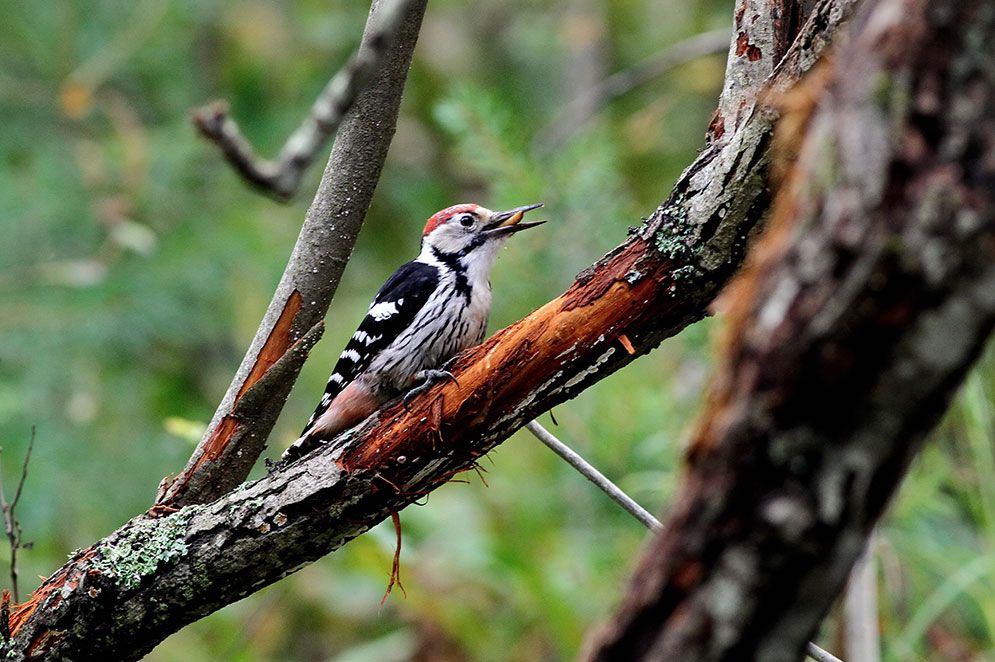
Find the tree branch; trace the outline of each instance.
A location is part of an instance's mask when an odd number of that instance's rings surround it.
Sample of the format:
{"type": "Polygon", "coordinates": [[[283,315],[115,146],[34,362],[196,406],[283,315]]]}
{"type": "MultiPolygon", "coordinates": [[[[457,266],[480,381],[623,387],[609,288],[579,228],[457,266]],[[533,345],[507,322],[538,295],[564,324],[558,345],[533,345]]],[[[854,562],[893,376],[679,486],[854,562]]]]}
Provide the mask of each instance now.
{"type": "Polygon", "coordinates": [[[22,543],[22,532],[20,524],[14,512],[21,498],[28,472],[28,468],[35,440],[36,431],[33,426],[21,468],[21,472],[13,498],[8,503],[6,496],[1,473],[0,477],[0,512],[2,512],[5,532],[7,536],[10,548],[10,566],[11,590],[14,601],[19,601],[17,554],[18,549],[31,547],[31,543],[22,543]]]}
{"type": "MultiPolygon", "coordinates": [[[[663,527],[662,523],[581,456],[547,430],[536,421],[532,421],[524,427],[540,441],[641,523],[652,531],[660,531],[663,527]]],[[[807,655],[818,662],[839,662],[836,657],[812,643],[808,643],[806,651],[807,655]]],[[[861,657],[851,656],[851,659],[865,659],[861,657]]]]}
{"type": "MultiPolygon", "coordinates": [[[[767,207],[764,173],[768,159],[772,112],[756,113],[736,132],[710,146],[681,177],[669,199],[627,241],[581,275],[563,295],[459,357],[452,369],[460,384],[447,383],[414,399],[409,412],[398,402],[312,454],[253,483],[238,488],[209,505],[191,505],[163,518],[140,517],[76,556],[54,574],[10,618],[14,637],[8,651],[60,657],[81,649],[112,659],[136,658],[178,628],[283,577],[335,549],[474,464],[477,459],[530,420],[625,365],[700,317],[742,259],[745,237],[753,231],[767,207]]],[[[782,62],[772,83],[787,86],[811,65],[843,18],[836,1],[822,0],[818,20],[809,21],[791,56],[782,62]]]]}
{"type": "Polygon", "coordinates": [[[798,94],[808,100],[798,160],[748,274],[734,291],[725,359],[715,381],[710,406],[698,425],[676,506],[634,574],[619,612],[594,642],[586,659],[797,660],[838,592],[926,434],[938,420],[995,325],[995,79],[990,64],[995,55],[995,15],[982,0],[878,0],[856,19],[850,43],[798,94]]]}
{"type": "Polygon", "coordinates": [[[245,181],[260,191],[280,201],[287,201],[298,191],[304,175],[330,136],[334,134],[366,83],[382,64],[403,21],[415,9],[420,0],[383,0],[375,22],[368,25],[366,35],[357,51],[321,92],[304,121],[290,136],[274,162],[260,158],[229,113],[228,103],[219,101],[193,111],[191,118],[201,135],[215,143],[230,164],[245,181]]]}
{"type": "MultiPolygon", "coordinates": [[[[801,27],[813,14],[818,15],[814,10],[817,4],[815,0],[737,0],[734,15],[734,30],[729,50],[723,88],[718,107],[709,127],[708,141],[718,139],[740,126],[743,121],[751,115],[759,100],[756,92],[762,88],[785,56],[801,31],[801,27]]],[[[854,2],[840,2],[838,10],[847,12],[854,2]]]]}
{"type": "Polygon", "coordinates": [[[650,530],[660,529],[662,525],[656,518],[582,457],[565,444],[535,420],[525,425],[530,433],[614,501],[637,520],[650,530]]]}
{"type": "MultiPolygon", "coordinates": [[[[307,354],[288,355],[295,342],[323,318],[334,295],[368,209],[395,129],[401,96],[427,0],[414,0],[395,5],[406,10],[394,43],[387,49],[383,65],[357,98],[353,108],[341,124],[326,169],[287,266],[258,331],[203,438],[183,471],[173,481],[165,480],[156,503],[172,507],[212,501],[244,481],[261,452],[307,354]],[[258,405],[250,418],[234,416],[240,400],[252,388],[258,405]],[[265,386],[256,385],[269,369],[286,357],[287,378],[270,380],[265,386]]],[[[387,0],[374,0],[363,41],[369,45],[379,33],[378,18],[387,0]]]]}
{"type": "Polygon", "coordinates": [[[534,141],[541,151],[549,153],[557,149],[573,134],[587,123],[601,109],[612,101],[684,64],[725,50],[729,37],[729,30],[715,30],[694,35],[674,44],[626,69],[610,75],[596,85],[584,90],[568,103],[564,110],[557,115],[555,119],[538,132],[534,141]]]}

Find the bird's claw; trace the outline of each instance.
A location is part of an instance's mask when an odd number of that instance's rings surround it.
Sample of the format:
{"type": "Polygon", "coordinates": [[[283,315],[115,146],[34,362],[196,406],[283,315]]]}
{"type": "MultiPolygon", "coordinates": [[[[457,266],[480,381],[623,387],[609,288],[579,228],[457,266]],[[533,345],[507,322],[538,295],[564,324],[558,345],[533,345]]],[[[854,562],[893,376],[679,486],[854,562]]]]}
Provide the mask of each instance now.
{"type": "Polygon", "coordinates": [[[457,379],[450,371],[446,370],[439,370],[435,372],[441,373],[440,380],[445,379],[454,383],[459,388],[459,383],[457,379]]]}
{"type": "Polygon", "coordinates": [[[459,383],[455,376],[448,370],[444,369],[428,369],[417,372],[412,380],[422,382],[408,391],[402,398],[402,403],[406,411],[410,411],[410,401],[436,384],[442,381],[451,381],[458,387],[459,383]]]}

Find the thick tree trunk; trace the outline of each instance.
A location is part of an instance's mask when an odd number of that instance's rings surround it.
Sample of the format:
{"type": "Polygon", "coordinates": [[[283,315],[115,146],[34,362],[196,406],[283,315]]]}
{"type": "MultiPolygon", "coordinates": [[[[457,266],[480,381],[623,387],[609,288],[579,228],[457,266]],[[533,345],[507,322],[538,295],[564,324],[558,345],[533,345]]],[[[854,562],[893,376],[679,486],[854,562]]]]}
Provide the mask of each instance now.
{"type": "Polygon", "coordinates": [[[619,613],[590,648],[589,660],[796,660],[836,596],[923,439],[937,421],[995,325],[995,17],[991,3],[975,0],[879,0],[856,18],[851,40],[788,101],[815,113],[792,123],[804,136],[796,165],[777,203],[773,223],[755,252],[757,258],[732,293],[729,336],[709,407],[699,426],[688,457],[688,469],[672,514],[635,571],[619,613]]]}
{"type": "MultiPolygon", "coordinates": [[[[181,626],[273,582],[337,548],[462,471],[532,418],[609,375],[700,317],[743,259],[747,237],[756,229],[770,202],[765,183],[774,111],[754,101],[739,123],[714,141],[682,175],[669,199],[619,247],[580,275],[565,294],[461,357],[454,369],[460,385],[446,384],[413,401],[411,414],[396,405],[312,455],[261,480],[234,490],[210,505],[191,505],[165,517],[140,516],[78,555],[49,578],[11,617],[12,640],[3,649],[12,657],[135,659],[181,626]]],[[[844,17],[851,0],[821,0],[784,59],[770,62],[772,88],[786,89],[811,67],[844,17]]]]}

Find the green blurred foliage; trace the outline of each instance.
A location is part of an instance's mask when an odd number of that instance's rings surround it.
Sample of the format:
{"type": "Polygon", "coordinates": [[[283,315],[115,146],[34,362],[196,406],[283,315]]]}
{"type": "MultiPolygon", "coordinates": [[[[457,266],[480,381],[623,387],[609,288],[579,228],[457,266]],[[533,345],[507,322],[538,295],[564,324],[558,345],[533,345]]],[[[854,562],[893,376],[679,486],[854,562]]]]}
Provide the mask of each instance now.
{"type": "MultiPolygon", "coordinates": [[[[188,123],[189,109],[222,96],[262,153],[273,154],[359,39],[368,6],[357,2],[99,0],[34,3],[0,0],[0,427],[5,483],[13,484],[33,426],[38,440],[19,516],[33,549],[21,553],[22,593],[66,558],[149,506],[160,478],[181,469],[230,379],[281,274],[321,169],[315,166],[298,200],[284,207],[248,191],[188,123]]],[[[311,410],[336,356],[383,278],[416,252],[420,226],[435,209],[470,199],[497,208],[543,200],[549,224],[512,244],[496,266],[492,330],[509,324],[564,290],[576,273],[606,252],[659,203],[700,144],[722,82],[723,55],[691,62],[599,109],[589,121],[554,142],[567,102],[602,78],[692,34],[729,25],[731,2],[664,0],[533,0],[525,3],[432,1],[412,68],[397,134],[371,213],[328,318],[328,331],[309,362],[270,441],[272,457],[292,441],[311,410]]],[[[573,657],[590,627],[608,614],[646,535],[642,528],[530,437],[519,433],[484,460],[487,487],[472,473],[403,513],[406,599],[396,592],[380,610],[395,538],[388,523],[295,575],[175,634],[148,657],[153,660],[407,660],[565,660],[573,657]]],[[[882,626],[890,659],[942,659],[955,647],[984,656],[995,640],[995,459],[992,442],[995,361],[989,356],[912,472],[879,539],[882,626]]],[[[706,320],[556,411],[558,433],[649,508],[663,511],[676,483],[683,439],[701,400],[710,366],[713,322],[706,320]]]]}

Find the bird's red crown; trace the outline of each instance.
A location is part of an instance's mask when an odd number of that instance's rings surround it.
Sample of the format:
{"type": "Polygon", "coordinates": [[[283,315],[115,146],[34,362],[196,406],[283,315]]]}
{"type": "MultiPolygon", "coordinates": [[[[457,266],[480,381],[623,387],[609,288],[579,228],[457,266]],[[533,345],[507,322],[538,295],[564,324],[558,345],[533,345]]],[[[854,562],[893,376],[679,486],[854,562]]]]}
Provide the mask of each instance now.
{"type": "Polygon", "coordinates": [[[428,235],[440,225],[444,223],[457,214],[476,211],[480,206],[472,203],[465,203],[451,206],[437,212],[428,219],[423,231],[423,237],[428,235]]]}

